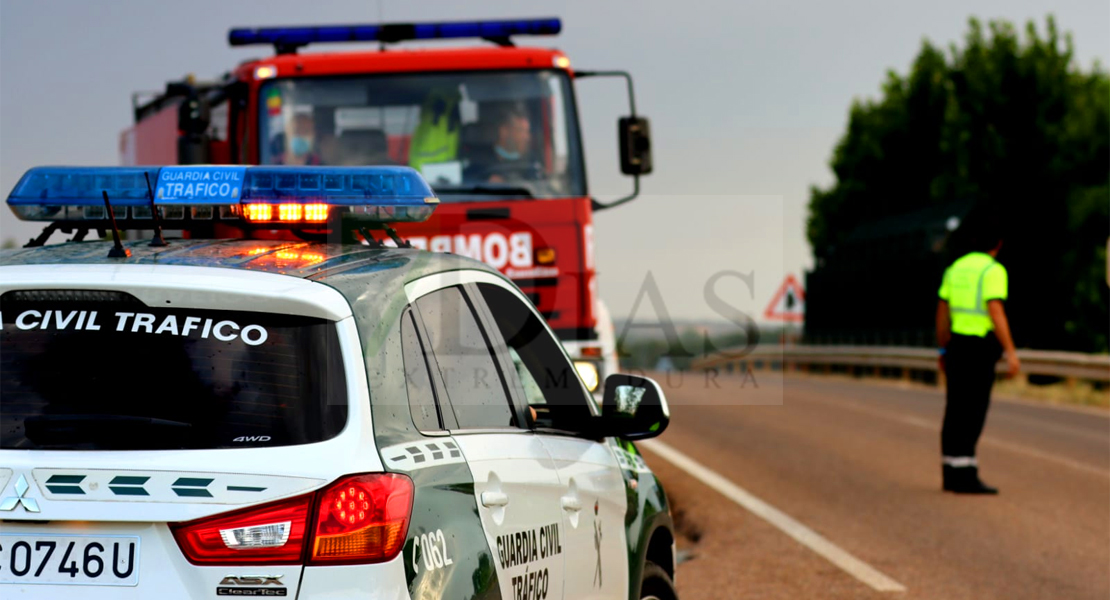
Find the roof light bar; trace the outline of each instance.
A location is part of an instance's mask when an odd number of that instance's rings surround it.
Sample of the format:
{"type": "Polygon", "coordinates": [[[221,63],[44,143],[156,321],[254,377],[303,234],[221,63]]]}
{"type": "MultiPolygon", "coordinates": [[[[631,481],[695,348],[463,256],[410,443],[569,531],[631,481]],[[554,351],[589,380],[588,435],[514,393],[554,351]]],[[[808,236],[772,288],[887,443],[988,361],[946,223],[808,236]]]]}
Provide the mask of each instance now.
{"type": "Polygon", "coordinates": [[[101,191],[108,193],[114,208],[149,205],[149,196],[144,173],[149,173],[153,182],[158,177],[159,167],[119,167],[97,168],[75,167],[39,167],[28,170],[9,195],[8,204],[33,205],[45,204],[45,200],[64,199],[64,204],[74,206],[103,206],[101,191]]]}
{"type": "Polygon", "coordinates": [[[439,201],[418,172],[408,167],[168,166],[164,167],[40,167],[29,170],[10,193],[7,203],[21,220],[79,223],[87,227],[107,218],[101,193],[106,192],[121,228],[147,229],[151,227],[150,202],[144,172],[154,181],[155,206],[160,207],[168,220],[207,221],[232,218],[251,223],[281,224],[291,227],[325,223],[333,213],[361,221],[382,222],[425,221],[439,201]]]}
{"type": "Polygon", "coordinates": [[[395,42],[415,40],[477,38],[498,41],[507,41],[511,36],[528,35],[557,35],[561,30],[561,21],[556,17],[535,19],[479,21],[339,25],[323,26],[298,26],[230,29],[228,36],[229,44],[233,46],[258,45],[274,45],[279,51],[287,51],[315,43],[376,42],[395,42]]]}

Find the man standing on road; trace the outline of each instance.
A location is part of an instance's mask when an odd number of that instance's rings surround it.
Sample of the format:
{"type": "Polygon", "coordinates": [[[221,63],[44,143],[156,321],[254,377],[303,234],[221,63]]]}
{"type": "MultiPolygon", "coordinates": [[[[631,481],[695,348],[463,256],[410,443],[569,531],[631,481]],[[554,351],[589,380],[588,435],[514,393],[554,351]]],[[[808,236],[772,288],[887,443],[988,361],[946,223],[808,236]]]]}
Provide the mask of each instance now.
{"type": "Polygon", "coordinates": [[[973,234],[972,251],[958,259],[945,271],[940,289],[936,318],[936,330],[940,356],[940,369],[947,374],[946,407],[941,436],[944,491],[973,494],[998,494],[998,489],[986,485],[979,479],[976,446],[984,425],[995,377],[995,366],[1004,350],[1008,376],[1016,376],[1020,369],[1004,308],[1008,290],[1007,271],[995,259],[1002,245],[1001,233],[995,223],[983,223],[973,234]]]}

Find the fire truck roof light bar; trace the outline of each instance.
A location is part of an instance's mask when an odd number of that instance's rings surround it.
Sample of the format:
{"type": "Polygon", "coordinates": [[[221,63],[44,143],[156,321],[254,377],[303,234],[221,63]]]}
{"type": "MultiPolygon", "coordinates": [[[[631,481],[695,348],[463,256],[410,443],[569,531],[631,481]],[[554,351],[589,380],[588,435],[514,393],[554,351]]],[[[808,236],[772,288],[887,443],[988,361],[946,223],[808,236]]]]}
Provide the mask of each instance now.
{"type": "Polygon", "coordinates": [[[203,165],[199,166],[132,167],[36,167],[27,171],[8,196],[7,204],[20,219],[38,221],[73,221],[76,214],[79,219],[101,218],[104,193],[110,198],[113,211],[126,220],[149,217],[151,203],[145,176],[154,181],[154,205],[164,211],[172,209],[215,214],[214,208],[232,208],[240,214],[246,213],[238,207],[269,205],[301,205],[319,212],[321,207],[337,207],[361,220],[376,222],[420,221],[427,218],[439,200],[421,175],[409,167],[350,167],[228,166],[203,165]]]}
{"type": "Polygon", "coordinates": [[[228,38],[230,46],[261,45],[272,45],[281,53],[293,52],[298,48],[317,43],[377,42],[388,43],[416,40],[453,39],[470,38],[490,40],[503,45],[509,45],[509,37],[521,35],[558,35],[561,30],[561,21],[557,18],[480,21],[371,24],[316,26],[299,26],[252,28],[234,28],[229,31],[228,38]]]}

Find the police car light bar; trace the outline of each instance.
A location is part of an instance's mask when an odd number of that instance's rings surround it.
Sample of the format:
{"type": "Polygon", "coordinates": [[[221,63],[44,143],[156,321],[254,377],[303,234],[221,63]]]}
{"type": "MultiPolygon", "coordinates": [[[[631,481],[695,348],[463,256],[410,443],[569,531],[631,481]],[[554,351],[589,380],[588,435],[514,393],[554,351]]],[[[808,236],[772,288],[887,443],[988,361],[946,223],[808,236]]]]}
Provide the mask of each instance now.
{"type": "Polygon", "coordinates": [[[59,222],[86,228],[104,228],[109,224],[101,193],[107,193],[120,229],[152,229],[153,222],[145,174],[154,182],[154,203],[161,211],[168,229],[188,229],[188,223],[233,220],[248,224],[294,228],[324,224],[331,215],[341,215],[344,220],[377,223],[425,221],[439,202],[430,187],[416,171],[407,167],[169,166],[161,167],[39,167],[30,169],[10,193],[7,203],[20,220],[59,222]]]}
{"type": "Polygon", "coordinates": [[[561,30],[561,20],[556,18],[541,19],[413,23],[369,24],[321,26],[301,26],[231,29],[227,37],[231,46],[257,45],[262,44],[275,46],[279,52],[289,51],[314,43],[376,42],[396,42],[410,40],[477,38],[505,42],[512,36],[523,35],[557,35],[561,30]]]}

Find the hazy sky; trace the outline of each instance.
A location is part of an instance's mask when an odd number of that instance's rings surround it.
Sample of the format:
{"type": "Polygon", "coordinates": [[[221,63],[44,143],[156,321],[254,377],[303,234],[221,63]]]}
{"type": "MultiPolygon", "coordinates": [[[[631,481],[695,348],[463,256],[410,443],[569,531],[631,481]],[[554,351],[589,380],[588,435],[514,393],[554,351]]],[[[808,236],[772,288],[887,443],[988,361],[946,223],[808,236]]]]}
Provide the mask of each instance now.
{"type": "MultiPolygon", "coordinates": [[[[635,202],[596,216],[596,239],[601,292],[616,317],[627,316],[649,271],[654,275],[672,318],[718,318],[702,294],[711,275],[724,271],[755,272],[754,297],[735,277],[721,280],[717,293],[745,312],[760,313],[787,272],[800,275],[812,262],[803,227],[809,186],[831,182],[827,163],[854,97],[875,96],[888,68],[905,73],[925,37],[944,46],[963,37],[968,16],[1042,22],[1052,12],[1062,30],[1073,32],[1078,59],[1086,69],[1095,59],[1110,65],[1110,3],[1098,0],[828,1],[783,2],[687,1],[447,2],[258,0],[165,2],[0,0],[0,190],[5,196],[26,168],[42,164],[118,164],[118,133],[131,124],[130,96],[133,91],[162,89],[166,80],[194,72],[201,79],[218,76],[244,59],[267,55],[266,48],[230,49],[225,41],[230,26],[334,23],[387,21],[561,16],[564,33],[556,38],[523,38],[521,43],[559,47],[568,53],[575,68],[621,68],[634,73],[639,111],[652,119],[656,172],[642,181],[645,195],[635,202]]],[[[616,118],[626,111],[623,91],[616,82],[590,80],[578,85],[591,192],[601,197],[623,194],[631,182],[620,176],[616,158],[616,118]]],[[[16,222],[7,209],[0,209],[0,239],[15,238],[21,243],[40,229],[16,222]]],[[[635,316],[650,320],[653,312],[644,304],[635,316]]]]}

